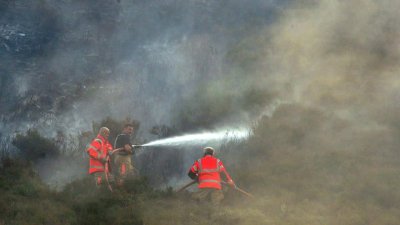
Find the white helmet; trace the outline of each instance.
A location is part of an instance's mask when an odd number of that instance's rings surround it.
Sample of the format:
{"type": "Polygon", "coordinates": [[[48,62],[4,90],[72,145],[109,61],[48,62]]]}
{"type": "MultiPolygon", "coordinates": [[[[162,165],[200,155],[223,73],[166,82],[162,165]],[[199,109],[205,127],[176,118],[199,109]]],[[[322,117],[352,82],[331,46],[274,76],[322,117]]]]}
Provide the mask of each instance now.
{"type": "Polygon", "coordinates": [[[203,150],[205,154],[210,154],[214,155],[215,153],[215,152],[214,148],[210,147],[205,147],[203,150]]]}

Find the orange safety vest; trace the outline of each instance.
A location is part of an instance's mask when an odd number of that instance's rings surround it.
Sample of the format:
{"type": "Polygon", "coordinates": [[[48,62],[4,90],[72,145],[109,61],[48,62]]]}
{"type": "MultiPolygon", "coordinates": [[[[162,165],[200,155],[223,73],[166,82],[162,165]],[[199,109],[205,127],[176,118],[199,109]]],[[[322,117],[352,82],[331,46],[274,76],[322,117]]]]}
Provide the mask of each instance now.
{"type": "Polygon", "coordinates": [[[191,172],[198,174],[198,179],[199,183],[198,188],[208,188],[221,189],[221,183],[220,172],[224,172],[227,178],[227,179],[231,179],[224,166],[221,160],[210,155],[207,155],[202,158],[201,158],[196,161],[195,162],[191,168],[191,172]]]}
{"type": "MultiPolygon", "coordinates": [[[[103,136],[99,135],[91,142],[86,151],[90,157],[89,164],[89,174],[91,174],[97,172],[104,172],[105,170],[105,164],[103,164],[102,160],[106,159],[108,151],[112,151],[112,147],[110,143],[103,136]]],[[[109,165],[108,168],[112,168],[109,165]]]]}

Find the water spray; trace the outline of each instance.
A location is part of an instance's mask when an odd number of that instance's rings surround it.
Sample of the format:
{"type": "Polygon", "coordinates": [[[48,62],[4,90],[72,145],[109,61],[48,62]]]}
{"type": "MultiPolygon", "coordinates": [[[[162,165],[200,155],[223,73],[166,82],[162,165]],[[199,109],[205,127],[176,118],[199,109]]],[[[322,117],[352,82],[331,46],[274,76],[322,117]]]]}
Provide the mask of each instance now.
{"type": "Polygon", "coordinates": [[[137,147],[137,148],[141,147],[154,146],[168,146],[191,145],[195,145],[204,144],[211,141],[219,141],[223,140],[228,141],[239,141],[248,138],[251,134],[251,130],[247,128],[242,128],[240,129],[228,129],[221,131],[209,132],[205,132],[194,134],[190,134],[163,139],[154,141],[141,145],[132,145],[133,148],[137,147]]]}

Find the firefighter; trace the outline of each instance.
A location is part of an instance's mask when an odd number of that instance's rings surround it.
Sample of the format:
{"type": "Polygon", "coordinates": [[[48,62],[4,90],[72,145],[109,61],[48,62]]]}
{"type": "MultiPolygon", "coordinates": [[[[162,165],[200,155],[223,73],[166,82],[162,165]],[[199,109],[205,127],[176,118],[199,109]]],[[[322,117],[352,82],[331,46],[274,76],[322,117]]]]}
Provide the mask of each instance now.
{"type": "Polygon", "coordinates": [[[215,157],[215,150],[211,147],[205,147],[204,150],[204,155],[201,159],[196,160],[189,170],[188,175],[191,179],[198,181],[198,185],[199,191],[193,194],[194,199],[200,202],[205,200],[209,200],[214,205],[219,205],[224,197],[221,186],[221,181],[220,172],[222,172],[226,175],[227,182],[230,186],[235,187],[235,184],[226,170],[221,160],[215,157]]]}
{"type": "Polygon", "coordinates": [[[117,181],[117,185],[121,187],[124,183],[127,178],[135,176],[135,169],[132,163],[131,157],[133,153],[133,147],[130,138],[134,131],[134,126],[131,124],[125,124],[121,134],[118,135],[115,140],[114,147],[123,149],[114,154],[114,163],[118,169],[117,181]]]}
{"type": "Polygon", "coordinates": [[[90,158],[89,161],[89,174],[93,176],[95,179],[96,186],[100,187],[101,185],[105,184],[106,176],[110,173],[107,170],[111,168],[109,164],[109,159],[108,155],[111,155],[113,151],[112,146],[109,142],[108,139],[110,131],[107,127],[101,127],[96,138],[94,138],[86,150],[90,158]]]}

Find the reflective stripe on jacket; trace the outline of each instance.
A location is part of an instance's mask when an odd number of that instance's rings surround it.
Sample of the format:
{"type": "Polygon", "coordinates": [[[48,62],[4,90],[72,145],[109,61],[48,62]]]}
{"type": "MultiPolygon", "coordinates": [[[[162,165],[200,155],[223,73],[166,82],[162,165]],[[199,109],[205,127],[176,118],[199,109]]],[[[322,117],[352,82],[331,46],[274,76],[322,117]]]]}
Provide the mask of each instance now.
{"type": "Polygon", "coordinates": [[[105,164],[102,162],[106,159],[108,151],[112,150],[112,147],[110,143],[100,135],[98,135],[91,143],[88,147],[86,151],[90,157],[89,164],[89,174],[91,174],[97,172],[104,172],[105,168],[105,164]]]}
{"type": "Polygon", "coordinates": [[[221,183],[220,172],[224,171],[225,173],[225,169],[223,163],[219,159],[214,157],[210,155],[207,155],[202,158],[201,158],[196,161],[195,162],[191,168],[191,171],[197,174],[198,174],[198,179],[199,183],[198,188],[208,188],[221,189],[221,183]]]}

